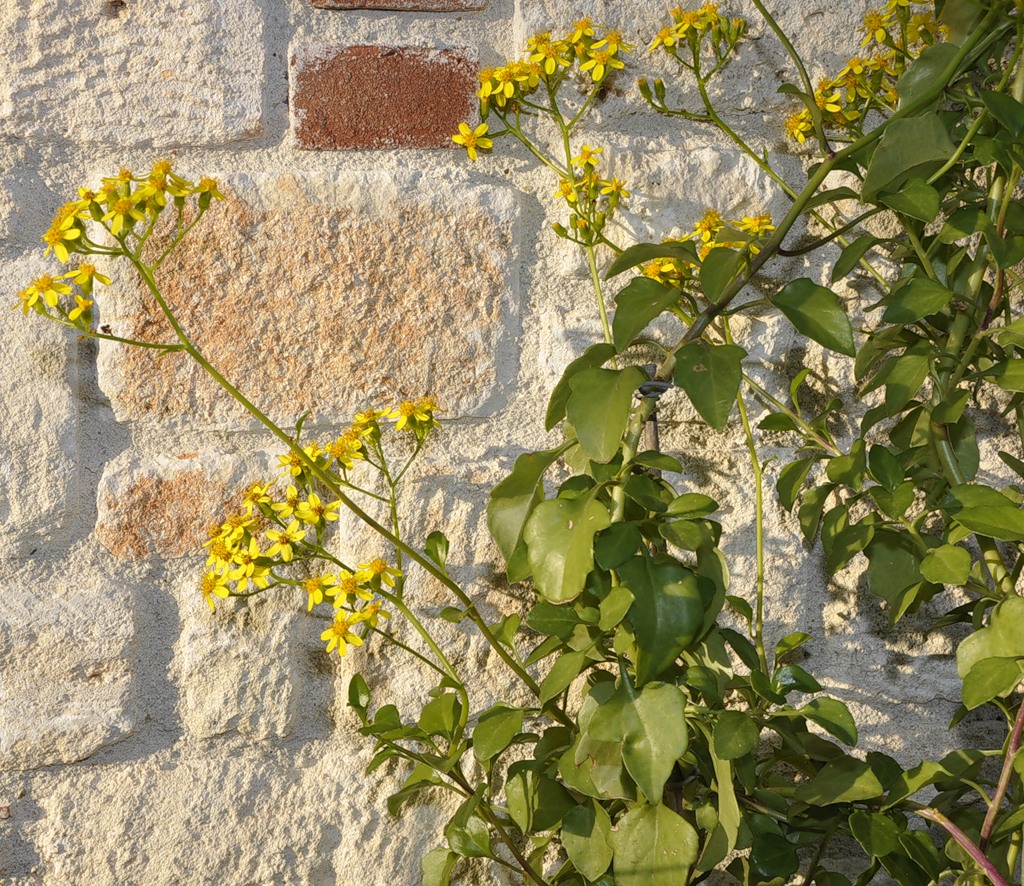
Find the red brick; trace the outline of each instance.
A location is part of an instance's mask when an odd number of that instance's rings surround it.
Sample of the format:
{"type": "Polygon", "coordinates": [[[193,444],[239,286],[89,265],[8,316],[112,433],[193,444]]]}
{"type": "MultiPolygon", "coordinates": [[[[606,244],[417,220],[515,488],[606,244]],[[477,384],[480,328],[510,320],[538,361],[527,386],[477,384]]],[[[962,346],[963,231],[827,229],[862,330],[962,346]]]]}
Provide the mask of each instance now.
{"type": "Polygon", "coordinates": [[[480,10],[486,7],[487,0],[309,0],[312,7],[327,9],[358,9],[437,12],[453,12],[471,10],[480,10]]]}
{"type": "Polygon", "coordinates": [[[476,107],[477,63],[466,51],[387,46],[337,46],[307,43],[291,57],[290,100],[293,129],[299,148],[315,150],[410,148],[452,147],[451,136],[476,107]]]}

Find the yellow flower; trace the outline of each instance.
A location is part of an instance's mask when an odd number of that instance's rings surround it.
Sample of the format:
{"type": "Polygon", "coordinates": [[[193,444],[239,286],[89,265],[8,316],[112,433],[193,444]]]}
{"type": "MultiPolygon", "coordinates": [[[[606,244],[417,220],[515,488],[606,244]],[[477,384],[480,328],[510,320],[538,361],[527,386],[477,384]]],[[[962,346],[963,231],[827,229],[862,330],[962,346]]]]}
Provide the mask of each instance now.
{"type": "MultiPolygon", "coordinates": [[[[559,67],[568,67],[571,63],[567,53],[568,45],[562,41],[553,41],[549,39],[543,42],[536,42],[532,48],[533,52],[528,58],[532,62],[540,64],[545,75],[549,77],[553,75],[559,67]]],[[[548,37],[551,35],[542,35],[548,37]]]]}
{"type": "MultiPolygon", "coordinates": [[[[278,456],[279,465],[294,476],[299,476],[306,469],[306,465],[298,454],[293,449],[284,455],[278,456]]],[[[311,460],[315,460],[321,453],[317,444],[315,442],[303,447],[303,451],[311,460]]]]}
{"type": "Polygon", "coordinates": [[[108,212],[100,219],[105,222],[110,221],[110,231],[116,238],[126,226],[130,229],[135,222],[143,220],[145,216],[144,212],[138,208],[135,196],[126,196],[116,199],[111,203],[108,212]]]}
{"type": "Polygon", "coordinates": [[[766,213],[761,213],[754,216],[745,216],[735,225],[739,230],[757,236],[772,232],[776,230],[770,214],[766,213]]]}
{"type": "Polygon", "coordinates": [[[433,413],[438,407],[431,397],[422,397],[415,401],[404,401],[392,412],[397,418],[395,429],[400,431],[406,428],[410,431],[421,435],[434,427],[439,427],[439,423],[433,417],[433,413]]]}
{"type": "Polygon", "coordinates": [[[304,587],[308,596],[308,600],[307,611],[311,611],[314,605],[323,602],[325,592],[335,584],[333,576],[329,574],[313,577],[311,577],[304,582],[304,587]]]}
{"type": "Polygon", "coordinates": [[[487,123],[482,123],[475,128],[471,130],[467,123],[459,123],[459,133],[452,136],[452,141],[465,147],[470,160],[475,162],[477,158],[477,149],[490,150],[493,146],[493,140],[486,137],[489,127],[487,123]]]}
{"type": "Polygon", "coordinates": [[[627,199],[632,195],[626,189],[624,183],[620,181],[616,176],[609,180],[601,180],[600,184],[602,185],[600,192],[603,195],[611,197],[613,196],[619,199],[627,199]]]}
{"type": "Polygon", "coordinates": [[[351,603],[356,599],[368,600],[372,599],[372,593],[365,587],[365,583],[369,581],[374,575],[365,569],[354,573],[342,568],[339,572],[337,585],[327,590],[327,595],[335,597],[334,604],[335,608],[351,603]]]}
{"type": "Polygon", "coordinates": [[[95,280],[106,285],[110,285],[111,279],[100,272],[90,263],[83,262],[76,271],[70,273],[65,275],[65,279],[71,279],[73,283],[80,286],[86,295],[91,294],[95,280]]]}
{"type": "Polygon", "coordinates": [[[574,44],[580,42],[585,38],[594,36],[594,27],[590,17],[585,17],[576,21],[571,25],[572,29],[567,37],[567,42],[574,44]]]}
{"type": "Polygon", "coordinates": [[[382,558],[376,558],[368,563],[360,564],[359,569],[370,574],[369,582],[382,582],[390,587],[395,587],[395,578],[402,575],[401,571],[388,565],[382,558]]]}
{"type": "Polygon", "coordinates": [[[224,599],[228,597],[230,592],[226,584],[227,578],[214,572],[207,572],[203,576],[200,582],[199,588],[211,611],[215,611],[214,596],[224,599]]]}
{"type": "Polygon", "coordinates": [[[378,423],[382,419],[386,419],[394,417],[389,409],[378,410],[370,407],[363,412],[355,415],[353,421],[354,425],[364,427],[378,423]]]}
{"type": "Polygon", "coordinates": [[[873,42],[884,45],[889,38],[887,26],[891,23],[880,9],[873,8],[868,10],[864,17],[862,29],[866,34],[860,46],[866,46],[873,42]]]}
{"type": "Polygon", "coordinates": [[[218,189],[218,183],[215,179],[203,176],[197,184],[192,187],[192,192],[201,195],[209,194],[213,198],[219,200],[225,199],[223,194],[218,189]]]}
{"type": "Polygon", "coordinates": [[[323,521],[338,521],[338,510],[341,504],[340,500],[327,504],[323,503],[316,493],[310,493],[307,501],[299,504],[295,510],[295,515],[304,523],[315,525],[323,521]]]}
{"type": "Polygon", "coordinates": [[[248,547],[243,546],[234,554],[232,561],[236,567],[227,573],[227,578],[237,582],[239,591],[245,591],[250,579],[257,588],[266,588],[269,583],[269,567],[261,565],[254,562],[262,555],[255,539],[251,538],[248,547]]]}
{"type": "Polygon", "coordinates": [[[621,33],[616,30],[609,30],[604,35],[601,40],[593,44],[593,49],[599,49],[607,46],[609,52],[613,55],[617,55],[621,49],[622,52],[631,52],[636,46],[626,43],[621,33]]]}
{"type": "Polygon", "coordinates": [[[67,284],[58,282],[61,278],[55,278],[44,274],[35,280],[24,292],[29,294],[24,307],[25,313],[41,297],[47,306],[54,307],[58,304],[59,296],[69,294],[71,290],[67,284]]]}
{"type": "Polygon", "coordinates": [[[354,429],[350,429],[345,432],[333,443],[327,449],[328,454],[333,458],[346,470],[351,470],[354,466],[354,460],[365,458],[362,448],[362,443],[359,438],[364,431],[354,429]]]}
{"type": "Polygon", "coordinates": [[[813,132],[813,124],[809,112],[806,108],[789,116],[784,123],[784,127],[786,135],[802,144],[806,141],[807,135],[813,132]]]}
{"type": "Polygon", "coordinates": [[[592,80],[596,82],[600,81],[613,69],[622,69],[626,66],[608,50],[591,49],[589,59],[580,66],[580,71],[590,71],[592,80]]]}
{"type": "Polygon", "coordinates": [[[592,148],[588,145],[583,145],[578,156],[572,159],[573,165],[584,167],[596,167],[600,161],[597,155],[603,152],[604,148],[592,148]]]}
{"type": "Polygon", "coordinates": [[[290,562],[293,557],[292,546],[305,539],[306,531],[299,528],[299,523],[293,519],[284,530],[268,530],[266,534],[268,539],[275,543],[266,551],[266,556],[273,557],[279,554],[284,562],[290,562]]]}
{"type": "Polygon", "coordinates": [[[714,238],[718,231],[724,227],[724,221],[718,211],[710,208],[708,208],[704,215],[696,225],[692,235],[698,238],[704,243],[708,243],[714,238]]]}
{"type": "Polygon", "coordinates": [[[351,630],[355,622],[346,614],[340,611],[336,616],[334,623],[321,634],[321,640],[327,641],[327,652],[330,653],[336,646],[339,656],[345,657],[348,645],[359,646],[363,645],[363,640],[351,630]]]}
{"type": "MultiPolygon", "coordinates": [[[[88,313],[94,302],[79,295],[74,295],[76,306],[68,314],[68,319],[72,322],[76,322],[79,318],[88,313]]],[[[88,325],[88,318],[85,319],[85,325],[88,325]]]]}
{"type": "Polygon", "coordinates": [[[375,600],[354,613],[351,619],[368,624],[371,628],[376,627],[379,617],[390,618],[391,616],[389,612],[382,610],[382,604],[380,600],[375,600]]]}
{"type": "Polygon", "coordinates": [[[567,178],[564,178],[559,181],[558,187],[552,196],[564,198],[570,204],[577,202],[578,199],[575,186],[575,182],[567,178]]]}
{"type": "Polygon", "coordinates": [[[289,485],[286,490],[286,496],[283,502],[274,503],[270,506],[282,520],[287,519],[291,517],[299,503],[299,497],[297,489],[294,485],[289,485]]]}
{"type": "Polygon", "coordinates": [[[242,506],[245,513],[251,516],[255,507],[261,504],[268,504],[272,501],[267,493],[273,483],[262,484],[257,481],[249,486],[244,494],[242,506]]]}

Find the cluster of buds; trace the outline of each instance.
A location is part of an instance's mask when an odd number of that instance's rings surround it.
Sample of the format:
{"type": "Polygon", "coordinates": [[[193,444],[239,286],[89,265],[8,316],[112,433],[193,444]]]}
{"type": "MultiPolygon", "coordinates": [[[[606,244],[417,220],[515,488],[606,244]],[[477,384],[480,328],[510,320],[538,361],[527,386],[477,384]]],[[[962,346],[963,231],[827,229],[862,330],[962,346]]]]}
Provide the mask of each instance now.
{"type": "Polygon", "coordinates": [[[556,198],[564,200],[570,211],[569,228],[557,223],[553,226],[556,234],[584,245],[589,245],[598,242],[608,221],[623,201],[631,196],[624,183],[616,177],[604,178],[599,173],[600,155],[604,149],[583,145],[578,156],[572,158],[571,177],[562,177],[554,194],[556,198]]]}
{"type": "MultiPolygon", "coordinates": [[[[932,8],[905,0],[889,0],[885,8],[870,8],[863,18],[861,47],[865,54],[851,57],[836,77],[823,79],[815,90],[813,99],[824,128],[828,131],[859,136],[865,115],[873,110],[888,114],[898,108],[899,100],[895,85],[908,66],[925,48],[948,38],[948,28],[936,19],[932,8]]],[[[808,106],[786,117],[784,127],[786,136],[801,143],[814,132],[814,119],[808,106]]]]}
{"type": "MultiPolygon", "coordinates": [[[[198,182],[189,181],[173,173],[171,160],[162,159],[155,162],[148,174],[137,174],[124,168],[116,176],[102,179],[99,190],[79,189],[78,198],[63,205],[42,237],[46,257],[52,253],[60,263],[68,263],[72,254],[113,256],[125,253],[130,247],[134,255],[152,232],[160,215],[170,205],[176,208],[180,219],[185,212],[191,197],[195,199],[197,216],[206,211],[212,199],[223,199],[214,179],[204,177],[198,182]]],[[[20,292],[18,305],[26,313],[30,310],[89,332],[92,323],[93,291],[95,281],[108,285],[111,281],[90,262],[81,262],[75,269],[60,275],[43,275],[20,292]]]]}
{"type": "Polygon", "coordinates": [[[649,52],[661,48],[687,66],[692,66],[690,61],[679,57],[679,46],[687,47],[696,60],[706,47],[719,60],[726,59],[746,33],[747,23],[745,19],[725,17],[719,14],[717,2],[706,2],[698,8],[684,9],[676,7],[670,11],[673,23],[661,29],[649,47],[649,52]]]}
{"type": "Polygon", "coordinates": [[[613,72],[625,68],[623,56],[636,48],[626,42],[619,31],[594,24],[588,17],[575,22],[564,36],[555,38],[550,32],[538,32],[528,39],[524,53],[525,59],[513,60],[502,66],[483,69],[479,75],[480,124],[474,128],[463,122],[452,140],[466,149],[471,160],[476,160],[478,150],[489,150],[493,145],[486,120],[493,111],[504,120],[507,113],[518,115],[530,109],[529,99],[543,83],[548,93],[554,95],[566,78],[577,73],[595,88],[605,82],[613,72]]]}
{"type": "Polygon", "coordinates": [[[644,266],[643,270],[645,275],[667,285],[682,289],[691,288],[698,278],[700,263],[715,248],[748,249],[753,255],[760,251],[759,241],[776,230],[771,217],[768,213],[760,213],[732,220],[724,218],[717,210],[708,209],[687,237],[663,241],[667,243],[692,243],[696,250],[697,262],[681,257],[665,257],[656,259],[644,266]]]}

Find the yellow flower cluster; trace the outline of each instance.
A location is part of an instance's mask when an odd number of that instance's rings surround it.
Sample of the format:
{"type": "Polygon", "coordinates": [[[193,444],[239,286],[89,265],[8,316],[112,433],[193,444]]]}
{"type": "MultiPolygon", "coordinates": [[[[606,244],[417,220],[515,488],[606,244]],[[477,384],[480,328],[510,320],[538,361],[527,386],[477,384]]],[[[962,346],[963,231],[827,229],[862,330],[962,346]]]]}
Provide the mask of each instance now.
{"type": "MultiPolygon", "coordinates": [[[[61,206],[41,240],[45,245],[44,256],[52,254],[62,263],[68,263],[71,254],[114,254],[109,247],[95,241],[91,235],[90,225],[125,245],[127,237],[134,236],[137,242],[149,235],[159,217],[170,201],[181,211],[190,197],[197,197],[199,212],[205,211],[212,199],[223,199],[214,179],[203,178],[196,184],[173,173],[171,160],[161,159],[155,162],[148,174],[137,174],[124,168],[116,176],[102,179],[101,187],[96,191],[84,188],[78,189],[78,198],[61,206]]],[[[92,322],[93,290],[94,280],[109,286],[110,280],[90,263],[82,262],[78,268],[62,275],[43,275],[20,292],[18,306],[26,313],[30,310],[89,330],[92,322]]]]}
{"type": "MultiPolygon", "coordinates": [[[[895,84],[908,66],[928,46],[948,39],[948,28],[937,20],[931,7],[904,0],[888,0],[885,6],[869,9],[863,18],[861,47],[865,54],[852,57],[835,77],[822,80],[814,91],[814,102],[822,116],[822,123],[826,130],[858,135],[863,117],[871,110],[889,112],[897,108],[899,100],[895,84]]],[[[815,129],[810,109],[806,107],[786,117],[784,124],[785,136],[802,144],[815,129]]]]}
{"type": "Polygon", "coordinates": [[[556,225],[555,229],[558,234],[585,243],[595,242],[600,236],[608,220],[624,200],[631,197],[625,183],[616,177],[604,178],[599,174],[600,155],[604,149],[583,145],[578,155],[572,158],[571,177],[562,177],[553,195],[565,201],[571,212],[569,223],[570,233],[564,226],[556,225]]]}
{"type": "Polygon", "coordinates": [[[697,9],[684,9],[676,7],[669,11],[674,23],[661,29],[648,48],[652,52],[660,47],[675,56],[679,43],[697,48],[705,38],[709,38],[717,51],[729,51],[742,37],[746,30],[747,22],[741,18],[727,18],[720,15],[717,2],[706,2],[697,9]]]}
{"type": "MultiPolygon", "coordinates": [[[[717,210],[708,208],[689,236],[663,242],[693,242],[701,261],[715,248],[724,247],[735,249],[747,248],[755,255],[759,250],[758,241],[776,230],[770,215],[763,212],[733,220],[723,218],[717,210]]],[[[668,285],[683,288],[695,282],[699,268],[698,263],[672,257],[657,258],[643,267],[644,275],[668,285]]]]}

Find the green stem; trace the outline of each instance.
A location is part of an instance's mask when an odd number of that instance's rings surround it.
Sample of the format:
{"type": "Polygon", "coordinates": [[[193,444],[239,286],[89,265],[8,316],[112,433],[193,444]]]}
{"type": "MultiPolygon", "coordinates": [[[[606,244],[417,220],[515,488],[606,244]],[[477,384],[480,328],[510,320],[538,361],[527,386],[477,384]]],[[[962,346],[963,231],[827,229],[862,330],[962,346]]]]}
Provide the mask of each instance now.
{"type": "Polygon", "coordinates": [[[984,852],[991,835],[1014,771],[1014,758],[1021,744],[1022,734],[1024,730],[1024,702],[1019,709],[1011,731],[1008,737],[1000,776],[980,834],[979,847],[984,852]]]}
{"type": "Polygon", "coordinates": [[[1009,886],[996,867],[981,851],[978,847],[958,826],[942,813],[932,808],[924,807],[913,810],[918,816],[934,822],[944,829],[961,847],[984,872],[994,886],[1009,886]]]}
{"type": "Polygon", "coordinates": [[[605,342],[613,345],[613,337],[598,270],[594,246],[589,243],[586,248],[589,269],[599,311],[605,342]]]}
{"type": "Polygon", "coordinates": [[[183,348],[223,389],[297,456],[311,473],[346,507],[359,519],[379,535],[423,568],[449,590],[464,606],[468,615],[491,646],[534,695],[539,696],[539,684],[510,654],[498,641],[489,627],[477,611],[471,598],[442,570],[428,558],[402,541],[349,498],[331,476],[315,460],[310,458],[295,440],[270,419],[223,376],[193,345],[157,287],[150,268],[140,260],[127,256],[142,278],[182,344],[183,348]]]}

